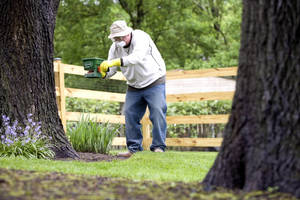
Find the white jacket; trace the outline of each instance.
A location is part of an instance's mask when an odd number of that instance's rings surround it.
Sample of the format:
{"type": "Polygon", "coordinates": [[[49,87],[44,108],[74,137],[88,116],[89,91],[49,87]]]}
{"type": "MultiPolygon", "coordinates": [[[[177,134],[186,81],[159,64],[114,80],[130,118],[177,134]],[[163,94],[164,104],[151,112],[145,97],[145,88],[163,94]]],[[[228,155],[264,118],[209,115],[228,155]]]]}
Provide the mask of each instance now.
{"type": "MultiPolygon", "coordinates": [[[[161,55],[156,46],[148,34],[140,30],[133,30],[132,33],[131,43],[129,47],[125,48],[117,46],[114,42],[111,46],[108,55],[108,60],[118,58],[122,58],[123,62],[123,66],[120,67],[123,74],[127,80],[127,84],[135,88],[143,88],[149,85],[158,79],[166,74],[166,69],[164,61],[161,55]]],[[[107,74],[106,79],[112,76],[117,72],[117,67],[111,67],[107,74]]]]}

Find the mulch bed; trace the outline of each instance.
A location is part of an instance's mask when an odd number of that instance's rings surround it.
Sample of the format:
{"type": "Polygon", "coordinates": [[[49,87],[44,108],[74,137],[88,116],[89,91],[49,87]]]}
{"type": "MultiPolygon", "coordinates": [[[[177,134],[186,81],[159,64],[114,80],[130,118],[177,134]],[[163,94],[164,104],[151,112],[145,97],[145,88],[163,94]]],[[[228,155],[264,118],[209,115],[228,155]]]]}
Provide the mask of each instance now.
{"type": "MultiPolygon", "coordinates": [[[[79,157],[78,161],[89,162],[90,162],[108,161],[109,162],[115,160],[123,160],[128,158],[120,157],[119,157],[115,155],[110,155],[95,153],[77,152],[80,158],[79,157]]],[[[75,159],[65,158],[57,158],[56,160],[70,161],[75,159]]]]}

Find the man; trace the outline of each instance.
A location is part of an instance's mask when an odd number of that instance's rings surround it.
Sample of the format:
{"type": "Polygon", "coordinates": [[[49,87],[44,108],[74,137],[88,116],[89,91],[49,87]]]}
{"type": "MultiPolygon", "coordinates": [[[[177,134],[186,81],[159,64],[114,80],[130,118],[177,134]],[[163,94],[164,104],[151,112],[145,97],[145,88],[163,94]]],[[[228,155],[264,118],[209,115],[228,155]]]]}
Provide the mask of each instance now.
{"type": "Polygon", "coordinates": [[[166,113],[167,109],[165,91],[165,79],[166,69],[165,64],[156,46],[148,34],[140,30],[134,30],[127,26],[126,22],[122,20],[118,20],[113,23],[110,28],[110,35],[108,36],[113,42],[110,48],[107,60],[101,63],[98,70],[102,75],[102,77],[108,78],[112,76],[116,73],[118,67],[120,67],[123,74],[127,80],[128,89],[126,93],[125,108],[125,127],[126,141],[128,152],[120,153],[119,156],[126,157],[130,157],[133,153],[143,150],[142,145],[143,136],[142,136],[140,120],[141,120],[148,106],[150,113],[150,117],[153,127],[152,132],[153,138],[150,150],[154,152],[164,152],[166,147],[165,142],[167,125],[166,122],[166,113]]]}

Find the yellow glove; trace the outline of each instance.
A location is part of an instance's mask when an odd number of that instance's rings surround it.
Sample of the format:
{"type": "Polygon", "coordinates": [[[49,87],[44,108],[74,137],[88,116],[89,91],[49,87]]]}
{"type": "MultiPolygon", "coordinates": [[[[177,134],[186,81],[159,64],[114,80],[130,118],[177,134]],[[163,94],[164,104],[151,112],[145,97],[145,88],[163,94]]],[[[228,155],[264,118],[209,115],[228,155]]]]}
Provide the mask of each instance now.
{"type": "Polygon", "coordinates": [[[121,60],[119,57],[118,59],[108,60],[103,61],[98,68],[98,70],[101,74],[101,75],[103,79],[106,75],[106,73],[109,69],[109,67],[117,66],[121,66],[121,60]]]}

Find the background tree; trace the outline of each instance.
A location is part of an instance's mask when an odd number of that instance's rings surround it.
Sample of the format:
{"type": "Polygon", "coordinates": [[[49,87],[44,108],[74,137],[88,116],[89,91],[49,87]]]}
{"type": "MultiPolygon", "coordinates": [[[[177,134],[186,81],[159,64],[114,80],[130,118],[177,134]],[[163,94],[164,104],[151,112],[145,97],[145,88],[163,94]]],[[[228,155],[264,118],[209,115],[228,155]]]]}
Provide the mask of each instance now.
{"type": "MultiPolygon", "coordinates": [[[[20,122],[24,120],[29,113],[33,114],[33,119],[41,123],[43,135],[52,136],[52,141],[55,145],[54,150],[57,157],[70,157],[74,158],[78,156],[69,143],[65,135],[61,121],[59,117],[56,102],[53,63],[53,40],[56,14],[59,4],[59,0],[44,0],[40,1],[30,0],[2,0],[0,3],[0,77],[0,113],[20,122]]],[[[1,117],[0,124],[2,124],[1,117]]]]}
{"type": "Polygon", "coordinates": [[[111,19],[109,13],[114,13],[114,8],[110,6],[114,3],[111,1],[102,1],[97,3],[94,1],[70,0],[65,0],[61,2],[57,16],[57,22],[55,32],[55,57],[61,57],[65,63],[72,64],[82,65],[82,58],[93,57],[102,57],[106,59],[111,42],[107,37],[107,31],[113,19],[111,19]]]}
{"type": "Polygon", "coordinates": [[[296,1],[251,1],[243,0],[243,8],[242,33],[237,86],[232,108],[232,112],[224,134],[224,140],[219,154],[213,166],[203,182],[209,188],[213,186],[220,186],[235,189],[243,189],[247,191],[256,190],[265,190],[271,187],[277,188],[281,192],[288,192],[300,197],[300,113],[300,99],[299,95],[300,89],[300,23],[299,19],[300,13],[300,4],[296,1]]]}
{"type": "Polygon", "coordinates": [[[141,29],[149,33],[160,50],[165,61],[168,69],[182,68],[187,69],[193,69],[213,67],[225,67],[237,65],[238,61],[238,53],[240,36],[241,0],[188,0],[184,1],[164,0],[143,1],[127,0],[112,1],[106,0],[63,0],[59,9],[57,19],[57,27],[55,31],[55,57],[61,57],[63,62],[71,64],[82,65],[81,59],[85,57],[99,57],[106,58],[111,42],[107,37],[109,33],[109,28],[113,21],[120,19],[126,20],[129,25],[136,29],[141,29]]]}

